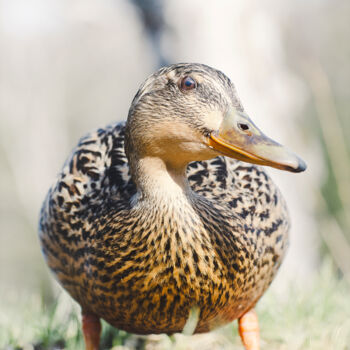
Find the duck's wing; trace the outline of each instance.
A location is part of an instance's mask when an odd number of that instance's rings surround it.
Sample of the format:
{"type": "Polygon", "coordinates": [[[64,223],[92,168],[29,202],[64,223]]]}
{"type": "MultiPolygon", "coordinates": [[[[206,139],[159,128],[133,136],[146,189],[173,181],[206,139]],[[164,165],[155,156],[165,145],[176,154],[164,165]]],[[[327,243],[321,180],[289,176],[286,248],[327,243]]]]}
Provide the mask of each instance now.
{"type": "Polygon", "coordinates": [[[136,191],[135,185],[131,180],[127,159],[124,150],[124,137],[125,123],[117,123],[97,130],[88,134],[81,139],[65,163],[55,182],[48,192],[41,211],[39,225],[39,234],[44,248],[50,244],[45,241],[59,240],[64,238],[68,242],[78,243],[84,235],[86,225],[91,225],[97,218],[108,215],[112,211],[124,209],[129,205],[130,198],[136,191]]]}
{"type": "Polygon", "coordinates": [[[43,252],[48,264],[56,275],[58,279],[76,300],[83,305],[85,293],[81,290],[87,287],[87,280],[82,280],[82,270],[89,276],[91,260],[96,258],[89,242],[94,232],[98,232],[110,216],[117,211],[127,208],[131,198],[136,189],[130,177],[128,163],[124,150],[124,123],[110,125],[90,133],[81,139],[67,160],[53,185],[48,193],[40,214],[39,229],[39,235],[43,252]]]}
{"type": "Polygon", "coordinates": [[[112,202],[127,200],[136,190],[134,185],[130,177],[128,162],[124,150],[124,135],[125,123],[117,123],[97,130],[88,134],[81,139],[65,163],[62,170],[59,174],[56,181],[49,191],[46,203],[48,211],[61,209],[66,213],[72,212],[76,215],[81,212],[88,216],[87,210],[93,213],[99,212],[112,202]]]}

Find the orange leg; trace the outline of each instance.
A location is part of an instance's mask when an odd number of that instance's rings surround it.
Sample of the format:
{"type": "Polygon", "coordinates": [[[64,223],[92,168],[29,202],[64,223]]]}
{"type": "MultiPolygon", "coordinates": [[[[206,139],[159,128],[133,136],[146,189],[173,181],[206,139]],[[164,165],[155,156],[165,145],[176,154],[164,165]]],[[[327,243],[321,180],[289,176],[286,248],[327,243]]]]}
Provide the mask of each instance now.
{"type": "Polygon", "coordinates": [[[259,331],[258,318],[256,312],[252,309],[246,313],[238,320],[239,326],[239,333],[243,344],[246,350],[260,350],[260,340],[259,331]]]}
{"type": "Polygon", "coordinates": [[[82,326],[85,343],[85,349],[88,350],[98,350],[99,348],[100,337],[101,331],[101,325],[99,317],[94,314],[90,313],[86,313],[82,312],[82,326]]]}

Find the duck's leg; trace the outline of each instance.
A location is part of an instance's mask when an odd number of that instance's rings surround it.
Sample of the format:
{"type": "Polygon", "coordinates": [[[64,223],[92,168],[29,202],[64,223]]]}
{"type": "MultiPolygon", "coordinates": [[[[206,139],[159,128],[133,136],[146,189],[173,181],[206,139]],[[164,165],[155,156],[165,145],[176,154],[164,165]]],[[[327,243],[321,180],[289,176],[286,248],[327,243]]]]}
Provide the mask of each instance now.
{"type": "Polygon", "coordinates": [[[99,348],[100,337],[101,331],[101,327],[100,318],[94,314],[92,313],[87,313],[83,311],[82,312],[82,326],[85,344],[85,349],[88,350],[98,350],[99,348]]]}
{"type": "Polygon", "coordinates": [[[247,312],[241,317],[240,317],[238,321],[239,327],[239,333],[243,344],[246,350],[260,350],[260,338],[259,331],[258,318],[256,313],[253,308],[247,312]]]}

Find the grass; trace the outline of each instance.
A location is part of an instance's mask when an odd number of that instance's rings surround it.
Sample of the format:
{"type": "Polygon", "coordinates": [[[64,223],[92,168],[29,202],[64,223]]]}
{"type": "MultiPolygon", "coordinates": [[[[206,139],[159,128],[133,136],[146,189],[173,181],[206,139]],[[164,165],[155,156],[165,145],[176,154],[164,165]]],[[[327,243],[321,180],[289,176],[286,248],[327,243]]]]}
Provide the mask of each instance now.
{"type": "MultiPolygon", "coordinates": [[[[262,349],[277,350],[316,350],[320,349],[335,350],[350,350],[350,287],[342,280],[338,278],[335,271],[330,263],[325,263],[317,276],[308,286],[291,285],[286,293],[278,293],[273,290],[268,291],[259,303],[257,310],[260,322],[262,342],[262,349]]],[[[54,305],[46,306],[39,295],[29,296],[22,292],[12,293],[6,292],[0,300],[0,349],[13,350],[35,350],[84,349],[80,327],[80,319],[79,308],[63,291],[60,295],[54,305]]],[[[155,350],[189,350],[193,349],[210,350],[218,349],[227,350],[243,349],[237,334],[237,322],[207,334],[190,336],[179,334],[170,337],[163,335],[156,336],[140,337],[116,330],[104,322],[101,349],[126,350],[136,349],[155,350]]],[[[185,331],[190,333],[193,326],[190,319],[185,331]]],[[[198,313],[194,312],[194,319],[198,313]]]]}

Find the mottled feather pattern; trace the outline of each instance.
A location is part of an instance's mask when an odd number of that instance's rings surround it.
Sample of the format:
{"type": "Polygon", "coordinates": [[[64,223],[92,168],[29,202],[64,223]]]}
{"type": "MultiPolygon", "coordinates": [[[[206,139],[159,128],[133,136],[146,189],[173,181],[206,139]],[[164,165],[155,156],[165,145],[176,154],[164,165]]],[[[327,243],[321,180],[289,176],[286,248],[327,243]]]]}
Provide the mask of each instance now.
{"type": "Polygon", "coordinates": [[[271,282],[281,262],[286,249],[289,220],[283,199],[274,184],[261,168],[224,157],[218,157],[211,160],[190,163],[187,170],[187,177],[193,193],[191,201],[155,204],[153,208],[147,208],[147,213],[133,207],[130,200],[136,193],[136,188],[130,177],[128,162],[124,150],[124,122],[98,130],[81,139],[48,194],[42,209],[40,224],[40,236],[43,251],[49,265],[59,281],[81,305],[83,310],[92,312],[104,318],[114,326],[137,333],[164,332],[171,333],[181,331],[192,307],[200,307],[200,318],[196,332],[203,332],[241,316],[255,304],[271,282]]]}

